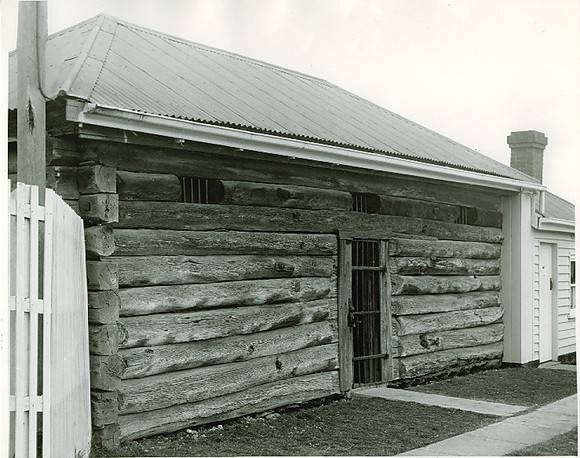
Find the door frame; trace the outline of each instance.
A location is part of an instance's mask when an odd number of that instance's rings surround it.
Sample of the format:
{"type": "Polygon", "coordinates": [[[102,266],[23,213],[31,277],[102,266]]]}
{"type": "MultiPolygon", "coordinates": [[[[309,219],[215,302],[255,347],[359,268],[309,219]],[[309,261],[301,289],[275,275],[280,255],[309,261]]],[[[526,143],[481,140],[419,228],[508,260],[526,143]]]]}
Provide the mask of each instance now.
{"type": "Polygon", "coordinates": [[[384,384],[393,379],[393,360],[391,300],[391,286],[389,268],[388,239],[379,237],[360,236],[339,237],[338,308],[338,325],[339,369],[340,391],[345,392],[350,391],[353,387],[354,376],[353,371],[353,333],[349,323],[349,315],[352,296],[352,240],[371,240],[380,242],[379,253],[380,265],[384,266],[380,274],[379,290],[380,300],[380,351],[386,355],[382,362],[382,379],[380,383],[384,384]]]}
{"type": "Polygon", "coordinates": [[[538,358],[540,363],[548,361],[556,361],[558,357],[558,327],[557,304],[558,277],[557,254],[558,244],[540,241],[538,248],[538,277],[539,288],[538,311],[538,338],[538,358]],[[551,352],[550,360],[542,361],[541,351],[542,345],[542,328],[541,324],[542,318],[542,296],[543,296],[541,276],[542,254],[542,246],[549,246],[551,254],[550,258],[552,286],[549,297],[551,337],[551,352]]]}

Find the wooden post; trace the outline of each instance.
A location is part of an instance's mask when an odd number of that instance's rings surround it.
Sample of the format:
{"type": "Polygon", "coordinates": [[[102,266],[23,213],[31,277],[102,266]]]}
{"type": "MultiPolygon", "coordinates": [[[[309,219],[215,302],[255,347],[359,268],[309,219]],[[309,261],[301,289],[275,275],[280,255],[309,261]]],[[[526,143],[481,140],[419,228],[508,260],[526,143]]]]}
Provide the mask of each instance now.
{"type": "Polygon", "coordinates": [[[17,177],[19,182],[36,185],[39,187],[40,204],[44,204],[44,192],[46,177],[46,128],[45,99],[42,88],[45,87],[45,48],[47,37],[47,5],[45,1],[20,1],[18,10],[17,67],[18,76],[17,80],[18,92],[17,119],[17,144],[18,148],[17,161],[17,177]]]}

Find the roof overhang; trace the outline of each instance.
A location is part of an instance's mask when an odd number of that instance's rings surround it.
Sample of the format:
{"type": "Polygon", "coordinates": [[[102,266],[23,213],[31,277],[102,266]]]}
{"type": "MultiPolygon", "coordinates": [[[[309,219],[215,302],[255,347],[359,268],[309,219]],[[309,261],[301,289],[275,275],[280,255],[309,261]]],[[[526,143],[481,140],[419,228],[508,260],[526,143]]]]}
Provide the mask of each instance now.
{"type": "Polygon", "coordinates": [[[539,217],[538,220],[537,230],[556,232],[575,233],[575,222],[561,219],[544,217],[539,217]]]}
{"type": "Polygon", "coordinates": [[[259,133],[158,115],[143,113],[85,102],[73,101],[67,108],[67,120],[97,126],[132,131],[190,141],[221,145],[243,151],[253,151],[280,156],[320,162],[330,164],[418,177],[435,180],[474,185],[503,190],[519,192],[524,191],[541,191],[547,188],[540,184],[431,164],[364,151],[259,133]]]}

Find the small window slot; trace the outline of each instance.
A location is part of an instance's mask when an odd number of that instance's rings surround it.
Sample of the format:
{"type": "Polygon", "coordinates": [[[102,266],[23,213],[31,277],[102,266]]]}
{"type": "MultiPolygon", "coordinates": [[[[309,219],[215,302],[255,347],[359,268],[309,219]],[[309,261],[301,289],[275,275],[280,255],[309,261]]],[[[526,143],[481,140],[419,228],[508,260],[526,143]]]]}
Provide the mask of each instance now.
{"type": "Polygon", "coordinates": [[[219,180],[206,178],[194,177],[186,177],[180,177],[180,179],[182,190],[182,202],[200,204],[214,204],[222,202],[224,196],[223,185],[219,180]]]}
{"type": "Polygon", "coordinates": [[[378,213],[380,206],[380,200],[377,194],[369,193],[364,193],[352,192],[352,210],[356,212],[367,213],[378,213]]]}

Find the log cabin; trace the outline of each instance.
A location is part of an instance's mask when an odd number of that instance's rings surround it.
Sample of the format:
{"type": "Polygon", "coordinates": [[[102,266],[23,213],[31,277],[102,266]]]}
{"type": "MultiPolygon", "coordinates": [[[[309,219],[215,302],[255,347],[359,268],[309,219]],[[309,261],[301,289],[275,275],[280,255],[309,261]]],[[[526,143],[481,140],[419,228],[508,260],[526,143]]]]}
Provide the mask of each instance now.
{"type": "MultiPolygon", "coordinates": [[[[84,218],[89,298],[92,416],[94,441],[108,448],[123,441],[224,420],[341,393],[369,385],[410,383],[513,363],[527,363],[528,341],[522,324],[528,313],[528,276],[522,266],[529,260],[523,232],[531,223],[531,207],[545,187],[529,175],[496,161],[323,80],[232,53],[183,40],[101,14],[49,37],[47,51],[47,182],[84,218]]],[[[9,110],[9,173],[16,174],[15,109],[9,110]]],[[[10,54],[10,107],[15,108],[15,53],[10,54]]]]}

